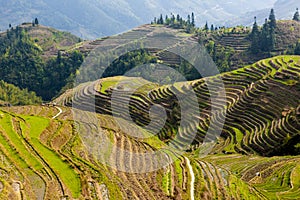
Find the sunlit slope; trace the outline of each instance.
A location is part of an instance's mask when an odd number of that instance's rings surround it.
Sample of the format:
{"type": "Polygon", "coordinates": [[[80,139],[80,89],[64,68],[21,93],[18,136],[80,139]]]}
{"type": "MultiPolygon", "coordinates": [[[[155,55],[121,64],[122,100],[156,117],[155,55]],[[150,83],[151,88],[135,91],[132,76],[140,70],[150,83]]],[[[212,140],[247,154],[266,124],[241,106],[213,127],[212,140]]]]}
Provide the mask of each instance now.
{"type": "MultiPolygon", "coordinates": [[[[121,77],[104,79],[91,83],[83,84],[71,91],[64,94],[56,100],[60,105],[73,106],[88,110],[93,109],[98,113],[111,115],[111,95],[115,95],[113,100],[116,105],[113,109],[120,117],[127,118],[127,112],[121,105],[128,101],[131,119],[141,126],[146,126],[151,122],[149,110],[154,104],[158,104],[165,108],[168,117],[164,126],[158,135],[162,141],[169,142],[174,138],[178,131],[180,116],[180,104],[176,95],[184,96],[188,88],[192,87],[197,95],[199,106],[193,103],[189,106],[200,111],[197,119],[181,127],[180,136],[188,138],[192,129],[197,128],[197,134],[193,143],[192,149],[196,149],[202,142],[209,127],[210,119],[216,119],[216,125],[222,118],[226,117],[221,136],[221,143],[215,148],[215,152],[234,152],[267,155],[295,154],[298,150],[293,146],[299,143],[299,101],[300,97],[299,88],[300,56],[280,56],[269,59],[262,60],[252,65],[230,72],[216,76],[189,82],[178,83],[171,85],[158,86],[153,83],[148,84],[134,92],[122,84],[127,79],[132,82],[138,81],[142,79],[121,77]],[[222,102],[211,103],[210,95],[221,89],[220,79],[225,86],[226,96],[222,102]],[[210,117],[212,106],[217,112],[210,117]]],[[[154,131],[157,124],[151,123],[154,131]]],[[[147,131],[153,130],[149,126],[147,131]]]]}
{"type": "MultiPolygon", "coordinates": [[[[11,107],[1,111],[0,128],[1,152],[1,177],[0,181],[1,187],[0,195],[2,199],[17,199],[21,197],[25,199],[59,199],[66,196],[72,199],[172,199],[190,199],[191,187],[194,187],[194,199],[211,199],[215,198],[230,199],[272,199],[289,197],[291,199],[297,199],[299,195],[299,156],[264,157],[236,154],[229,155],[222,153],[208,156],[200,159],[197,152],[187,153],[181,156],[173,152],[165,152],[166,158],[172,159],[176,162],[155,171],[141,174],[120,172],[104,165],[91,154],[83,144],[81,135],[77,131],[71,109],[62,106],[63,113],[56,119],[51,118],[57,114],[58,110],[54,107],[29,106],[25,107],[11,107]],[[193,186],[187,157],[195,177],[193,186]]],[[[121,165],[132,163],[135,153],[153,152],[159,149],[162,145],[156,136],[144,140],[131,137],[119,129],[113,118],[107,115],[98,115],[101,130],[112,142],[116,146],[121,149],[125,149],[133,153],[128,157],[119,153],[116,161],[121,165]]],[[[142,159],[136,164],[151,168],[151,162],[142,159]]],[[[86,114],[83,118],[89,118],[90,114],[86,114]]],[[[135,165],[129,165],[133,170],[135,165]]]]}

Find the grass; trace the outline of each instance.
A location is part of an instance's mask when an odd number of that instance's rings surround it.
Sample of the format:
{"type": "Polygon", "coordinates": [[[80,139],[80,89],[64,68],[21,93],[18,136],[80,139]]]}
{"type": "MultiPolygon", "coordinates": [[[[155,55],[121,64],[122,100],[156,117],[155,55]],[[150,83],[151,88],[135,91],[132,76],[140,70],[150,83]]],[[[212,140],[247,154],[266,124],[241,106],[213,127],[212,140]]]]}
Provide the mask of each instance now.
{"type": "Polygon", "coordinates": [[[114,86],[119,82],[117,81],[104,81],[101,83],[102,85],[100,92],[106,94],[107,94],[106,90],[114,86]]]}
{"type": "Polygon", "coordinates": [[[26,121],[30,127],[29,132],[30,130],[30,139],[34,147],[42,156],[58,175],[62,180],[65,185],[69,188],[74,198],[78,198],[81,192],[81,187],[79,175],[75,172],[73,168],[63,160],[61,158],[58,154],[42,144],[39,140],[39,137],[42,132],[49,124],[49,119],[44,118],[40,117],[28,116],[22,116],[26,121]]]}
{"type": "Polygon", "coordinates": [[[13,159],[17,159],[19,164],[21,164],[21,167],[26,167],[29,165],[34,168],[33,169],[37,170],[41,170],[43,167],[41,163],[33,156],[32,155],[26,147],[22,139],[13,129],[12,121],[12,117],[10,115],[2,113],[3,117],[0,119],[0,123],[8,138],[7,138],[11,143],[13,145],[14,149],[10,148],[5,138],[1,133],[0,141],[1,139],[1,144],[7,147],[6,149],[8,150],[13,159]],[[26,163],[26,164],[20,161],[20,156],[26,163]]]}
{"type": "Polygon", "coordinates": [[[170,179],[171,173],[169,167],[166,172],[163,174],[162,179],[162,188],[164,192],[168,195],[170,195],[170,189],[169,191],[170,187],[169,189],[170,185],[170,179]]]}
{"type": "Polygon", "coordinates": [[[253,189],[251,189],[249,185],[242,181],[240,179],[233,175],[230,175],[229,178],[229,193],[232,199],[233,198],[248,200],[254,200],[258,199],[257,195],[254,195],[253,193],[253,189]]]}

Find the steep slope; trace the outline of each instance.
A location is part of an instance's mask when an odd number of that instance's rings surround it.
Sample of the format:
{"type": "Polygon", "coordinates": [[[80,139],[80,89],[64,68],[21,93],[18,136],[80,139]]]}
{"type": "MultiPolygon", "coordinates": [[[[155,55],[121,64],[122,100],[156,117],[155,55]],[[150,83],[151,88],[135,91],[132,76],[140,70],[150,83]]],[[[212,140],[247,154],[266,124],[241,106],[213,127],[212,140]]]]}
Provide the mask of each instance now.
{"type": "MultiPolygon", "coordinates": [[[[160,141],[158,136],[143,138],[134,137],[135,126],[131,124],[128,128],[132,134],[123,131],[116,122],[117,116],[97,114],[98,125],[96,128],[89,112],[80,112],[80,118],[74,118],[74,111],[67,107],[32,106],[0,108],[0,128],[1,182],[0,198],[5,199],[20,198],[25,196],[31,199],[151,199],[277,199],[285,198],[297,199],[300,193],[299,186],[300,161],[299,152],[294,156],[263,157],[255,155],[243,155],[254,151],[263,155],[281,146],[283,152],[289,153],[288,141],[299,141],[295,135],[299,135],[299,57],[291,56],[289,57],[277,57],[267,60],[263,60],[251,66],[215,77],[184,83],[178,83],[172,86],[159,86],[155,84],[148,86],[131,96],[132,108],[138,108],[140,116],[135,115],[137,109],[132,109],[132,118],[139,119],[147,114],[147,105],[153,100],[172,109],[172,91],[185,92],[187,85],[192,85],[196,92],[203,112],[200,117],[202,121],[207,117],[209,104],[205,82],[216,82],[219,76],[223,78],[226,90],[226,106],[227,118],[222,135],[211,154],[200,159],[198,150],[181,155],[174,151],[163,151],[164,159],[174,161],[162,168],[144,173],[129,173],[137,168],[148,169],[156,168],[154,163],[138,155],[148,152],[155,152],[164,147],[166,140],[160,141]],[[107,138],[113,146],[128,152],[117,151],[113,148],[101,149],[101,143],[98,137],[99,133],[107,138]],[[103,164],[101,156],[113,155],[116,166],[103,164]],[[91,123],[81,124],[80,119],[84,120],[91,123]],[[127,173],[115,169],[127,169],[127,173]],[[84,137],[85,133],[92,137],[84,137]]],[[[76,94],[73,103],[81,103],[87,105],[91,94],[97,94],[97,112],[109,113],[109,96],[112,91],[117,89],[120,94],[126,94],[128,85],[116,88],[117,81],[107,78],[92,85],[86,84],[75,90],[76,94]]],[[[73,95],[66,93],[56,101],[70,104],[73,95]]],[[[128,80],[149,83],[142,79],[128,78],[128,80]]],[[[205,123],[200,123],[199,128],[204,129],[205,123]]],[[[183,127],[187,133],[192,129],[183,127]]],[[[126,78],[119,77],[119,81],[126,78]]]]}
{"type": "MultiPolygon", "coordinates": [[[[158,122],[152,123],[149,114],[149,110],[155,103],[166,109],[167,115],[166,123],[163,128],[158,134],[159,138],[167,143],[176,137],[180,142],[174,146],[181,146],[180,141],[185,141],[189,139],[191,130],[197,129],[197,134],[193,141],[194,149],[204,140],[206,132],[209,128],[210,112],[213,106],[218,108],[212,118],[222,124],[222,116],[226,114],[226,120],[222,134],[224,140],[232,142],[229,146],[225,144],[224,148],[233,152],[256,153],[262,155],[274,155],[284,153],[277,150],[281,147],[289,146],[290,151],[285,153],[292,154],[297,150],[292,147],[299,142],[299,77],[300,56],[282,56],[260,61],[250,66],[214,77],[178,84],[159,87],[147,84],[146,91],[137,92],[125,83],[139,81],[134,78],[125,79],[119,78],[115,80],[109,78],[80,86],[72,92],[67,93],[58,98],[56,102],[62,105],[72,106],[88,110],[94,110],[99,113],[112,115],[111,106],[111,98],[115,101],[114,112],[118,113],[118,116],[127,119],[126,102],[130,102],[130,115],[134,122],[151,132],[160,126],[158,122]],[[183,128],[179,123],[180,119],[180,104],[176,96],[185,96],[191,86],[197,94],[201,116],[188,122],[183,128]],[[221,103],[213,105],[207,95],[209,92],[208,88],[216,92],[221,89],[220,79],[225,84],[226,96],[225,109],[221,103]],[[180,136],[177,131],[180,126],[180,136]]],[[[221,145],[218,151],[224,150],[221,145]]]]}
{"type": "Polygon", "coordinates": [[[8,83],[13,84],[22,89],[27,89],[35,92],[45,100],[50,100],[59,93],[62,88],[68,83],[68,79],[76,70],[82,62],[83,57],[80,52],[70,50],[68,56],[63,56],[58,52],[60,51],[71,48],[79,42],[79,38],[70,34],[39,25],[34,27],[30,24],[22,24],[7,31],[0,34],[0,80],[3,80],[8,83]],[[48,91],[44,91],[46,87],[48,91]]]}
{"type": "Polygon", "coordinates": [[[222,53],[219,57],[221,57],[221,63],[224,58],[227,52],[230,56],[228,60],[230,64],[230,70],[240,68],[238,67],[250,64],[258,61],[262,59],[268,58],[277,55],[282,55],[287,54],[292,46],[296,45],[296,44],[300,39],[300,23],[292,20],[277,20],[277,26],[275,30],[275,45],[274,49],[270,52],[260,52],[256,54],[251,53],[250,49],[251,45],[251,29],[242,27],[237,27],[225,29],[221,29],[217,31],[206,33],[206,37],[202,37],[206,46],[211,50],[208,51],[215,51],[210,55],[215,57],[222,53]],[[215,49],[209,46],[212,42],[216,45],[215,49]]]}

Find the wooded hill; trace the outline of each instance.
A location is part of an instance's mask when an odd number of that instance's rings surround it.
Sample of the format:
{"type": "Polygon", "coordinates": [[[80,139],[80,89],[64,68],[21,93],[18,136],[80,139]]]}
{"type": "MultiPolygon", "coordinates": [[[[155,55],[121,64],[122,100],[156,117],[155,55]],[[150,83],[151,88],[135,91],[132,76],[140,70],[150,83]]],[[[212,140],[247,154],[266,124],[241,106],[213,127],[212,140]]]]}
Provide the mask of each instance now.
{"type": "MultiPolygon", "coordinates": [[[[76,71],[81,65],[85,57],[93,50],[100,47],[105,40],[110,39],[110,37],[89,41],[83,41],[79,38],[68,33],[55,30],[38,24],[25,23],[16,27],[12,27],[8,30],[0,34],[0,64],[1,70],[0,75],[0,79],[8,83],[13,84],[22,89],[26,88],[30,91],[33,91],[44,100],[48,101],[59,95],[68,88],[72,88],[72,82],[76,75],[76,71]]],[[[235,27],[231,28],[217,27],[207,24],[202,28],[196,28],[193,14],[191,14],[188,19],[184,19],[180,16],[170,16],[167,18],[163,17],[163,23],[159,17],[150,25],[145,25],[128,32],[120,35],[120,37],[137,39],[142,32],[151,29],[160,29],[163,27],[168,29],[175,34],[181,34],[181,36],[192,38],[204,44],[221,72],[229,71],[257,61],[261,59],[270,57],[281,54],[295,54],[300,53],[300,44],[298,41],[300,37],[300,24],[297,20],[289,21],[276,21],[276,27],[274,31],[275,37],[274,47],[270,50],[258,50],[252,51],[253,44],[252,29],[245,27],[235,27]]],[[[193,80],[202,77],[197,75],[190,65],[169,52],[165,51],[161,51],[158,55],[156,50],[140,51],[126,56],[113,63],[110,69],[104,76],[122,75],[128,69],[132,69],[136,64],[153,63],[160,62],[181,71],[188,80],[193,80]]],[[[262,31],[263,28],[258,27],[258,31],[262,31]]]]}

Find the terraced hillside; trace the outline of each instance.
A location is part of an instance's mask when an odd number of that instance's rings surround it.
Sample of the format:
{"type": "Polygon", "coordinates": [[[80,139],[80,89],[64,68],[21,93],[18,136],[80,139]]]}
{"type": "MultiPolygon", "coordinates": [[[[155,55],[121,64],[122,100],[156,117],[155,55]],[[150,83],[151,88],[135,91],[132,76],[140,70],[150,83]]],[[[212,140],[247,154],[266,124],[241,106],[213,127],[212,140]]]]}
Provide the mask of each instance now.
{"type": "MultiPolygon", "coordinates": [[[[299,93],[299,56],[284,56],[260,61],[254,64],[238,70],[213,77],[194,81],[186,83],[177,83],[173,85],[159,86],[151,84],[137,92],[133,93],[128,85],[122,85],[122,78],[110,78],[97,81],[91,84],[82,85],[75,93],[72,99],[72,93],[66,93],[56,100],[60,105],[80,107],[80,108],[90,110],[93,105],[89,99],[95,98],[95,108],[98,113],[111,115],[111,98],[112,94],[117,94],[114,99],[116,106],[115,111],[122,117],[126,119],[127,113],[123,107],[128,100],[130,108],[130,115],[136,123],[142,126],[146,126],[150,123],[149,110],[154,104],[158,104],[165,108],[168,116],[165,126],[159,134],[160,139],[167,142],[173,138],[176,134],[180,119],[180,105],[175,95],[180,95],[184,96],[191,86],[196,93],[198,99],[200,111],[200,117],[189,123],[181,130],[182,137],[188,137],[190,128],[197,128],[197,134],[193,143],[195,148],[203,141],[205,134],[209,127],[210,113],[212,106],[216,107],[218,112],[212,117],[221,122],[222,116],[226,114],[226,120],[222,134],[225,140],[223,146],[219,145],[218,152],[225,151],[229,152],[250,153],[256,153],[262,155],[275,155],[280,154],[279,147],[287,147],[298,144],[290,141],[299,140],[299,93]],[[212,105],[209,96],[210,91],[217,92],[221,86],[220,79],[224,83],[226,94],[226,102],[222,102],[212,105]]],[[[126,78],[124,83],[139,81],[134,78],[126,78]]],[[[190,105],[192,110],[197,108],[196,105],[190,105]]],[[[153,123],[153,130],[157,124],[153,123]]],[[[152,132],[150,126],[148,131],[152,132]]]]}
{"type": "Polygon", "coordinates": [[[216,45],[216,53],[223,52],[221,51],[231,52],[230,61],[230,69],[236,69],[242,66],[254,63],[262,59],[270,58],[270,53],[272,57],[273,56],[286,54],[289,48],[294,45],[299,41],[300,37],[300,23],[295,21],[289,20],[277,20],[277,26],[275,32],[275,48],[270,52],[260,52],[259,54],[253,55],[249,50],[251,43],[251,36],[250,38],[251,29],[244,27],[237,27],[225,29],[224,28],[217,31],[208,32],[204,38],[205,42],[213,41],[216,45]]]}
{"type": "MultiPolygon", "coordinates": [[[[1,156],[0,199],[297,199],[300,194],[300,182],[299,129],[299,71],[300,57],[292,56],[289,57],[277,57],[259,62],[241,69],[210,78],[189,82],[163,86],[140,79],[119,77],[103,79],[91,84],[85,84],[76,89],[74,97],[72,92],[66,93],[56,100],[61,106],[29,106],[0,108],[0,152],[1,156]],[[155,168],[154,163],[134,156],[138,153],[155,152],[165,146],[178,133],[174,130],[179,126],[173,122],[178,120],[175,94],[185,93],[189,86],[193,87],[199,100],[200,113],[198,124],[193,123],[180,127],[180,137],[187,137],[193,126],[197,127],[197,135],[190,150],[181,155],[174,151],[161,151],[167,160],[174,161],[160,169],[143,173],[129,173],[116,170],[114,166],[105,166],[85,144],[90,141],[80,133],[73,114],[75,110],[67,107],[81,103],[82,107],[88,109],[91,95],[97,93],[96,102],[97,118],[99,125],[96,129],[106,136],[113,145],[130,153],[123,153],[112,148],[111,155],[116,154],[114,163],[120,168],[133,170],[137,168],[155,168]],[[130,98],[130,113],[135,122],[141,126],[149,123],[148,109],[154,102],[167,108],[167,124],[158,135],[140,139],[124,132],[116,123],[117,116],[111,117],[110,96],[115,89],[120,94],[119,105],[122,105],[122,98],[130,98]],[[227,117],[221,136],[210,154],[205,157],[199,158],[199,147],[211,118],[219,120],[225,112],[227,117]],[[218,108],[218,112],[209,117],[211,107],[208,94],[208,83],[217,83],[221,77],[226,88],[226,106],[218,108]],[[129,96],[124,95],[129,91],[130,82],[147,83],[144,88],[129,96]],[[116,85],[122,80],[126,80],[122,87],[116,85]]],[[[87,123],[85,133],[96,134],[93,124],[87,123]]],[[[80,112],[82,119],[93,121],[89,112],[80,112]]],[[[120,106],[120,117],[125,115],[120,106]]],[[[132,133],[136,129],[128,127],[132,133]]],[[[148,126],[149,133],[153,130],[148,126]]]]}

